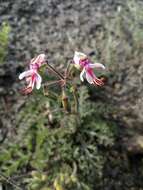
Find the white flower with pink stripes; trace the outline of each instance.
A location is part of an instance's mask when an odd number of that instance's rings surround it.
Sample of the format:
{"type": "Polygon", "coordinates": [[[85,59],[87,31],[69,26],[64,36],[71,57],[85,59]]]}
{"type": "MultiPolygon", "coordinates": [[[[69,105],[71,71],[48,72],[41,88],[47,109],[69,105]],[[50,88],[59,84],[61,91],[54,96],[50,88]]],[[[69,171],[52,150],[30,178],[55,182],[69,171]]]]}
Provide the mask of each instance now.
{"type": "Polygon", "coordinates": [[[22,80],[24,78],[25,78],[28,85],[24,89],[23,88],[21,92],[24,94],[28,94],[31,93],[34,88],[35,85],[36,87],[36,89],[40,89],[41,85],[42,79],[40,75],[38,73],[39,68],[45,63],[45,54],[41,54],[31,60],[30,62],[29,69],[28,71],[25,71],[19,75],[19,79],[22,80]]]}
{"type": "Polygon", "coordinates": [[[97,78],[97,77],[94,73],[94,68],[99,69],[105,69],[105,66],[103,64],[99,63],[91,63],[91,62],[87,56],[86,54],[79,52],[76,51],[74,55],[73,62],[74,60],[74,66],[77,68],[82,70],[81,74],[80,72],[80,77],[81,81],[85,81],[84,80],[85,77],[86,79],[90,84],[94,84],[98,86],[100,86],[104,85],[104,83],[101,79],[97,78]]]}

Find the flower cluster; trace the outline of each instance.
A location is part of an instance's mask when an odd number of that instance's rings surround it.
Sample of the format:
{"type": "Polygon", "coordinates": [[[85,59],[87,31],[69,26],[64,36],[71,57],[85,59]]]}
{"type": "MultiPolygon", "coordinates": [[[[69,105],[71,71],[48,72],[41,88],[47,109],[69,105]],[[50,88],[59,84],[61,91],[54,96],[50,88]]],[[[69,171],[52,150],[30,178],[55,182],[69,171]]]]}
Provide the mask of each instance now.
{"type": "MultiPolygon", "coordinates": [[[[103,80],[99,79],[94,73],[94,72],[93,68],[105,70],[105,66],[103,64],[99,63],[92,63],[86,54],[79,52],[76,51],[74,54],[73,61],[73,65],[77,68],[81,70],[80,77],[81,81],[84,81],[84,77],[90,84],[98,85],[96,86],[100,86],[104,85],[104,84],[103,80]]],[[[45,58],[45,54],[41,54],[31,60],[29,66],[29,70],[24,72],[19,75],[19,79],[21,80],[21,79],[25,78],[27,83],[28,83],[27,87],[25,87],[22,91],[23,94],[27,94],[31,93],[35,85],[36,87],[36,89],[40,89],[42,80],[41,76],[38,73],[39,70],[41,66],[47,62],[45,58]]],[[[58,73],[58,71],[57,71],[53,68],[53,71],[58,73]]],[[[51,66],[49,65],[51,69],[53,67],[51,66]]],[[[60,74],[59,72],[59,76],[61,76],[60,74]]]]}
{"type": "Polygon", "coordinates": [[[105,66],[103,64],[99,63],[95,63],[93,64],[85,54],[80,52],[75,52],[73,60],[74,62],[75,67],[76,67],[82,70],[82,71],[80,75],[81,82],[82,80],[83,82],[85,77],[86,79],[90,84],[94,84],[100,86],[102,86],[104,84],[102,80],[96,77],[96,75],[95,75],[93,70],[94,68],[99,69],[105,69],[105,66]]]}
{"type": "Polygon", "coordinates": [[[20,80],[24,78],[26,79],[26,81],[28,84],[26,88],[22,89],[22,93],[24,94],[28,94],[31,93],[35,85],[36,87],[36,89],[40,89],[42,80],[41,76],[38,73],[38,71],[40,68],[45,62],[45,54],[41,54],[35,58],[33,58],[30,62],[29,66],[29,70],[24,72],[19,75],[19,78],[20,80]]]}

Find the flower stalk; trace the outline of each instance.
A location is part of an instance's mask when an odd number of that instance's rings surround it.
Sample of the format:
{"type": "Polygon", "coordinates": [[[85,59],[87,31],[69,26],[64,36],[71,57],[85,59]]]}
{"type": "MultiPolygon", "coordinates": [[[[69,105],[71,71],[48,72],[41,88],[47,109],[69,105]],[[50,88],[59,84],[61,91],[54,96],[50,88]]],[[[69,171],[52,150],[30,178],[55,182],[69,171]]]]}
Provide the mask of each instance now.
{"type": "Polygon", "coordinates": [[[57,75],[60,79],[65,80],[65,77],[60,73],[53,67],[47,62],[49,61],[46,61],[48,67],[57,75]]]}
{"type": "Polygon", "coordinates": [[[68,97],[66,94],[64,87],[62,90],[62,105],[65,112],[69,112],[69,108],[68,97]]]}
{"type": "Polygon", "coordinates": [[[78,113],[78,104],[79,106],[78,100],[77,89],[74,85],[72,88],[72,91],[74,99],[74,112],[77,113],[78,113]]]}

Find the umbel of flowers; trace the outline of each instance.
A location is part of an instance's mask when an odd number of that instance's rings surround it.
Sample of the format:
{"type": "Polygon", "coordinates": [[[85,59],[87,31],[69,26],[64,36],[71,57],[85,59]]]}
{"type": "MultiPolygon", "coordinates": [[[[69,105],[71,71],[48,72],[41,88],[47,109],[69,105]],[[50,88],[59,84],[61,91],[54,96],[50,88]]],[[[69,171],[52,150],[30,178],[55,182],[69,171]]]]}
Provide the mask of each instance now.
{"type": "MultiPolygon", "coordinates": [[[[80,76],[81,81],[83,82],[84,81],[84,77],[88,82],[88,83],[99,86],[105,85],[103,84],[105,83],[94,74],[94,69],[100,69],[104,70],[105,68],[105,66],[103,64],[99,63],[92,63],[86,54],[79,52],[76,51],[74,54],[73,61],[71,64],[81,71],[80,76]]],[[[22,89],[22,92],[25,94],[31,93],[35,86],[37,88],[35,89],[40,89],[41,85],[42,79],[38,72],[41,66],[47,63],[48,64],[47,60],[46,62],[45,54],[41,54],[31,60],[29,64],[29,70],[25,71],[19,75],[19,79],[21,80],[21,79],[25,78],[27,83],[28,84],[26,88],[22,89]]],[[[53,72],[57,72],[57,73],[60,77],[60,73],[54,69],[54,68],[50,66],[50,68],[52,68],[53,72]]],[[[63,79],[64,81],[64,76],[63,79]]]]}
{"type": "MultiPolygon", "coordinates": [[[[94,72],[94,69],[100,70],[98,69],[104,70],[105,68],[105,66],[103,64],[99,63],[92,63],[87,55],[81,52],[77,52],[77,50],[74,54],[73,59],[70,63],[65,70],[64,74],[61,73],[52,66],[50,65],[46,59],[46,58],[45,54],[41,54],[31,60],[29,64],[29,69],[26,71],[25,71],[19,75],[19,79],[25,79],[27,84],[28,85],[21,90],[22,94],[26,95],[31,93],[33,90],[35,86],[37,90],[39,90],[42,84],[42,78],[39,73],[39,71],[43,65],[44,65],[48,66],[46,68],[50,69],[52,72],[58,76],[59,80],[53,81],[49,81],[48,80],[47,85],[56,84],[56,83],[60,85],[62,90],[62,95],[66,96],[65,90],[67,85],[73,86],[72,87],[75,100],[76,99],[75,91],[75,87],[73,83],[73,79],[70,74],[72,70],[74,67],[81,71],[79,78],[80,78],[82,82],[83,82],[85,78],[89,84],[96,86],[102,86],[104,85],[104,81],[96,76],[94,72]]],[[[67,104],[67,96],[66,99],[66,103],[64,97],[63,105],[64,108],[68,106],[67,105],[65,106],[64,104],[67,104]]]]}

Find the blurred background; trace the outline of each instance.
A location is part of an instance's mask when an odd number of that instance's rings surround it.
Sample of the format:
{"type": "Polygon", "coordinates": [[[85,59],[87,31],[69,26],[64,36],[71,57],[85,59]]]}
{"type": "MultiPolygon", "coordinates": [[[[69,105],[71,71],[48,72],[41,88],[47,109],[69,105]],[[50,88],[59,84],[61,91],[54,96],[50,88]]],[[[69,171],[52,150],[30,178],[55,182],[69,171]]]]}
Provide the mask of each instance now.
{"type": "MultiPolygon", "coordinates": [[[[0,189],[53,190],[125,190],[139,190],[143,189],[143,62],[143,1],[141,0],[65,0],[0,0],[0,189]],[[19,74],[25,70],[31,58],[45,51],[50,64],[59,70],[62,69],[73,56],[75,49],[89,55],[92,61],[103,63],[106,67],[106,71],[104,74],[108,80],[104,86],[100,88],[91,86],[85,82],[81,84],[79,81],[77,90],[79,105],[79,116],[72,113],[64,113],[60,111],[61,105],[61,98],[59,89],[55,87],[51,87],[54,92],[54,96],[48,93],[43,97],[42,88],[39,92],[35,91],[30,95],[24,96],[18,92],[25,84],[18,79],[19,74]]],[[[70,92],[66,92],[72,108],[74,105],[70,92]]]]}

